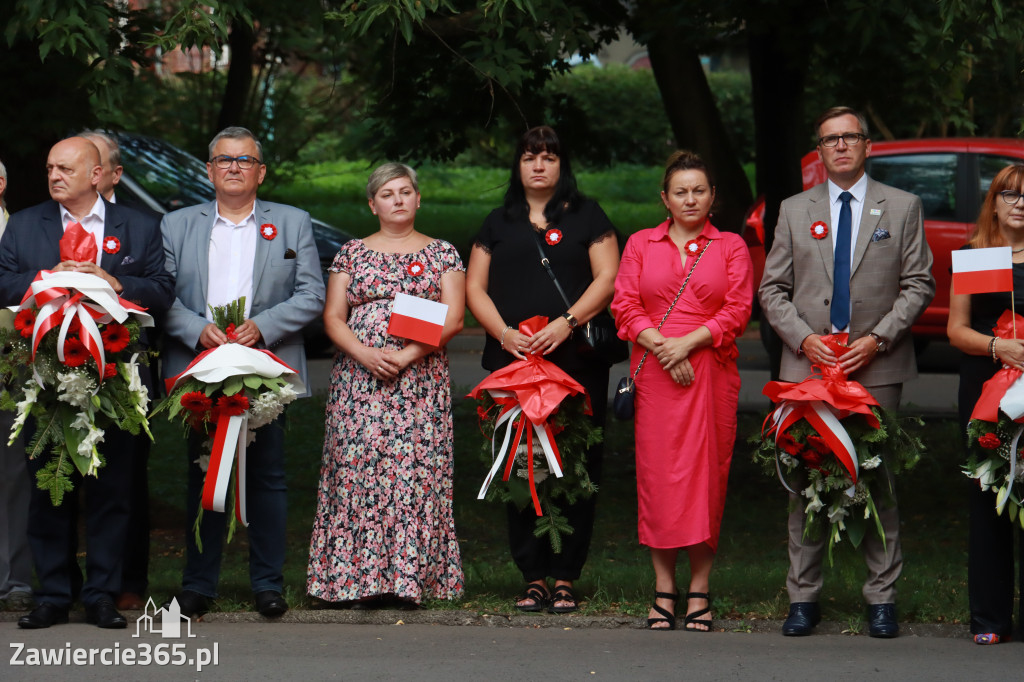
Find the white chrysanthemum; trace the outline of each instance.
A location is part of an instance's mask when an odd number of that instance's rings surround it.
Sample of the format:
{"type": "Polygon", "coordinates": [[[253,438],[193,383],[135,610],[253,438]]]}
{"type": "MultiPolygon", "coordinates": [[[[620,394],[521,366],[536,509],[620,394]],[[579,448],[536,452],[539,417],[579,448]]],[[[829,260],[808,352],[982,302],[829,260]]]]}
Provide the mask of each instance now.
{"type": "Polygon", "coordinates": [[[292,402],[298,398],[298,394],[294,389],[291,384],[286,384],[275,394],[282,405],[286,405],[292,402]]]}
{"type": "Polygon", "coordinates": [[[96,382],[84,372],[71,371],[57,374],[58,384],[57,399],[79,408],[85,408],[90,405],[93,392],[96,387],[96,382]]]}
{"type": "Polygon", "coordinates": [[[876,455],[860,463],[860,467],[865,470],[869,470],[877,468],[881,463],[881,458],[876,455]]]}
{"type": "Polygon", "coordinates": [[[279,395],[271,391],[267,391],[260,394],[255,400],[251,402],[249,412],[249,429],[257,429],[270,423],[280,415],[284,409],[284,403],[280,400],[279,395]]]}

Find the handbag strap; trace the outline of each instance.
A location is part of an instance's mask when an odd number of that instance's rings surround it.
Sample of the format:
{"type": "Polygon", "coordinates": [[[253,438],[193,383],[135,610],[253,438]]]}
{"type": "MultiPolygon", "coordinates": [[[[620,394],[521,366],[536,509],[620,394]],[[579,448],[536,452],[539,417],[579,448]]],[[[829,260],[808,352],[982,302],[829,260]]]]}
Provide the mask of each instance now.
{"type": "Polygon", "coordinates": [[[531,226],[530,230],[534,237],[536,246],[543,266],[566,305],[567,310],[572,304],[569,300],[550,264],[542,245],[540,235],[531,226]]]}
{"type": "MultiPolygon", "coordinates": [[[[710,238],[695,260],[677,294],[658,325],[657,330],[660,330],[675,306],[685,289],[696,267],[704,253],[711,244],[710,238]]],[[[631,377],[634,381],[642,367],[651,349],[646,349],[639,364],[631,377]]]]}

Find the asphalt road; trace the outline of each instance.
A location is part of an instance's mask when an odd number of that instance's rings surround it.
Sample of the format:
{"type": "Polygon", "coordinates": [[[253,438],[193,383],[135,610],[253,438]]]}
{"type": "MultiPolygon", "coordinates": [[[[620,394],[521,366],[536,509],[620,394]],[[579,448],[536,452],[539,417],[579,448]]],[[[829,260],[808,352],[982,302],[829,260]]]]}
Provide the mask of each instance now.
{"type": "Polygon", "coordinates": [[[838,634],[787,639],[776,633],[717,632],[704,635],[679,631],[658,633],[635,629],[503,627],[453,627],[441,625],[400,625],[395,622],[385,625],[333,625],[286,623],[199,623],[192,625],[193,639],[164,639],[148,632],[134,639],[134,623],[125,631],[105,631],[79,622],[39,631],[18,631],[12,623],[0,623],[1,638],[17,645],[6,647],[0,678],[21,681],[194,680],[241,681],[272,680],[415,680],[445,682],[456,680],[658,680],[852,680],[873,679],[948,681],[979,679],[1019,679],[1023,648],[1019,642],[980,648],[965,638],[905,636],[890,641],[838,634]],[[161,644],[186,665],[101,666],[98,653],[94,665],[11,665],[11,657],[20,651],[19,660],[30,661],[29,649],[103,649],[139,652],[146,644],[152,652],[161,644]],[[201,648],[218,661],[195,670],[201,648]]]}

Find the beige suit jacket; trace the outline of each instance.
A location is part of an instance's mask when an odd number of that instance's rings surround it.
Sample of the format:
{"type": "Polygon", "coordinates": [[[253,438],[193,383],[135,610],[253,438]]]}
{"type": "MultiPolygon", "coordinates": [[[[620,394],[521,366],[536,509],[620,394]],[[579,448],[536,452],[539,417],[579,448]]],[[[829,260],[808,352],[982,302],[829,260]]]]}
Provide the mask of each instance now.
{"type": "MultiPolygon", "coordinates": [[[[850,377],[866,386],[898,384],[917,376],[916,361],[910,327],[930,303],[936,290],[931,270],[933,259],[924,235],[921,201],[917,196],[869,179],[852,263],[850,288],[852,308],[850,327],[850,342],[874,332],[888,341],[888,348],[850,377]]],[[[809,230],[813,222],[822,221],[833,229],[826,182],[782,202],[773,245],[767,259],[758,297],[767,319],[792,352],[783,353],[780,379],[799,382],[810,374],[810,364],[799,349],[807,335],[831,333],[830,310],[834,256],[831,238],[815,239],[809,230]]]]}

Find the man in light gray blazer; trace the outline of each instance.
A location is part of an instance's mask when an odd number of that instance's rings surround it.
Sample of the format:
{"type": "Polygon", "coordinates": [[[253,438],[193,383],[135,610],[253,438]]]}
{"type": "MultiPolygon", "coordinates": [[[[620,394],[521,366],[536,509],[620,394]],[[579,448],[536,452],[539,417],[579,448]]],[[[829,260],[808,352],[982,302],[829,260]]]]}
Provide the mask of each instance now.
{"type": "MultiPolygon", "coordinates": [[[[791,352],[783,353],[780,379],[797,382],[810,375],[812,363],[842,366],[852,379],[864,384],[884,409],[898,409],[903,382],[917,376],[911,326],[934,297],[935,285],[931,272],[932,256],[924,235],[921,200],[916,196],[871,180],[864,172],[871,145],[864,116],[847,107],[835,107],[824,112],[816,123],[819,156],[829,180],[782,202],[773,246],[768,256],[758,296],[767,319],[791,352]],[[837,357],[821,340],[821,336],[836,332],[849,332],[849,350],[837,357]],[[849,285],[834,277],[837,270],[849,285]]],[[[826,538],[804,538],[805,511],[802,500],[792,495],[789,522],[790,567],[787,582],[791,608],[782,633],[788,636],[808,635],[821,618],[817,601],[822,587],[821,564],[826,538]]],[[[896,637],[895,587],[902,565],[896,502],[879,510],[886,542],[870,531],[862,541],[868,576],[862,591],[869,606],[869,634],[874,637],[896,637]]]]}
{"type": "MultiPolygon", "coordinates": [[[[209,145],[208,175],[216,190],[216,201],[172,212],[163,218],[162,227],[167,270],[177,276],[176,297],[167,315],[163,368],[165,379],[180,374],[199,352],[228,342],[227,336],[212,321],[208,306],[220,306],[246,296],[246,322],[236,329],[236,343],[268,349],[299,372],[305,385],[309,386],[301,330],[322,312],[325,292],[309,214],[293,207],[258,200],[255,195],[266,174],[260,142],[245,128],[231,127],[220,132],[209,145]]],[[[286,498],[282,417],[257,431],[256,441],[247,448],[247,487],[250,552],[250,579],[257,611],[269,617],[282,615],[289,607],[282,595],[286,532],[286,498]]],[[[176,596],[183,615],[194,616],[207,612],[210,598],[216,597],[226,516],[222,513],[205,511],[201,525],[202,551],[198,550],[192,530],[199,504],[204,474],[196,462],[200,453],[200,438],[191,438],[189,446],[187,553],[181,593],[176,596]]]]}

